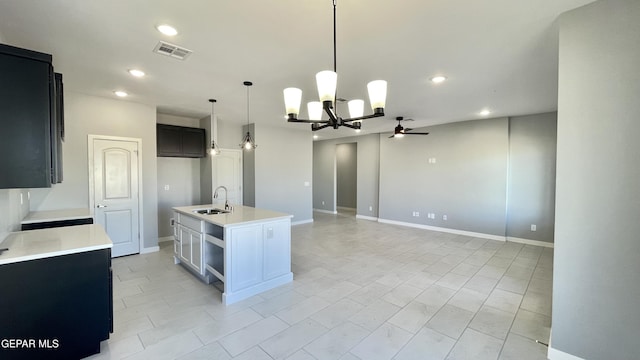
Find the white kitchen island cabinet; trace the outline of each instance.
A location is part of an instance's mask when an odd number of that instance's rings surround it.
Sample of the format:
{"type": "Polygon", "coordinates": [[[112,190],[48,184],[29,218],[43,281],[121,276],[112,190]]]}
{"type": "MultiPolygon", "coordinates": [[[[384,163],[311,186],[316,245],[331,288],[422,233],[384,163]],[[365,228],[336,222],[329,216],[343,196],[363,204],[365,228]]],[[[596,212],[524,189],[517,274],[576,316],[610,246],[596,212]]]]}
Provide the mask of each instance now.
{"type": "Polygon", "coordinates": [[[174,258],[176,263],[181,263],[207,283],[214,277],[223,283],[222,300],[224,304],[230,304],[292,281],[293,277],[291,270],[291,215],[272,211],[237,205],[231,213],[210,215],[195,213],[196,210],[215,207],[212,205],[174,207],[174,258]]]}

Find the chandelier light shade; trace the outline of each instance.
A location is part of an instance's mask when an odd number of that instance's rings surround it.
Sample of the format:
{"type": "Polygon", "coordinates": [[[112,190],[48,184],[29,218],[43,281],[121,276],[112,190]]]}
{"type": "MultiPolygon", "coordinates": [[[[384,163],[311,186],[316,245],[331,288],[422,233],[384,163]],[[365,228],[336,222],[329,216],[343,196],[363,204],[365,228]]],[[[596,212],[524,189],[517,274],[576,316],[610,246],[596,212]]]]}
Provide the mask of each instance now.
{"type": "Polygon", "coordinates": [[[355,99],[348,102],[348,104],[349,114],[351,118],[355,118],[362,117],[364,114],[364,100],[359,99],[355,99]]]}
{"type": "Polygon", "coordinates": [[[387,82],[383,80],[377,80],[369,82],[367,86],[371,105],[373,111],[384,111],[379,109],[384,109],[386,100],[387,90],[387,82]]]}
{"type": "Polygon", "coordinates": [[[329,70],[325,70],[317,73],[316,76],[317,87],[320,101],[322,102],[327,101],[334,102],[337,88],[337,73],[329,70]]]}
{"type": "Polygon", "coordinates": [[[251,150],[257,148],[257,144],[255,144],[255,141],[251,135],[249,128],[250,121],[249,92],[249,87],[253,85],[251,81],[244,81],[242,84],[246,86],[247,92],[247,132],[242,141],[239,145],[242,148],[246,150],[251,150]]]}
{"type": "Polygon", "coordinates": [[[371,107],[374,113],[370,115],[364,115],[364,100],[353,100],[348,103],[350,118],[340,118],[334,110],[337,92],[336,47],[336,0],[333,0],[333,52],[334,67],[333,71],[329,70],[321,71],[316,74],[316,78],[319,101],[307,103],[308,119],[299,119],[302,90],[297,88],[286,88],[283,92],[288,122],[310,123],[313,132],[328,127],[337,129],[341,126],[352,128],[357,130],[361,129],[362,120],[384,116],[384,112],[387,90],[387,82],[383,80],[372,81],[367,85],[371,107]],[[329,119],[322,120],[322,110],[328,115],[329,119]]]}
{"type": "Polygon", "coordinates": [[[322,108],[322,103],[318,101],[313,101],[308,103],[307,102],[308,113],[310,120],[318,121],[321,120],[322,116],[323,106],[322,108]]]}
{"type": "Polygon", "coordinates": [[[302,94],[302,90],[295,88],[287,88],[282,92],[284,93],[285,105],[287,114],[293,114],[297,117],[300,107],[302,94]]]}

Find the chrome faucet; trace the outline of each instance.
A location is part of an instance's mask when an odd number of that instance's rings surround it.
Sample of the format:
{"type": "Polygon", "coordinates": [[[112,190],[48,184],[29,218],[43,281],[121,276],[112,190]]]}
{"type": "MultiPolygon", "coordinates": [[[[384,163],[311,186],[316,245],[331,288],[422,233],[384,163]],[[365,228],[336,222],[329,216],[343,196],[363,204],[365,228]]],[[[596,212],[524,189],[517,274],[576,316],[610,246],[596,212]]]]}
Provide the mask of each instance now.
{"type": "Polygon", "coordinates": [[[218,193],[219,189],[221,189],[225,190],[225,199],[224,208],[225,210],[229,210],[230,208],[230,206],[228,202],[228,189],[224,186],[218,186],[215,190],[213,195],[213,199],[219,198],[218,197],[218,193]]]}

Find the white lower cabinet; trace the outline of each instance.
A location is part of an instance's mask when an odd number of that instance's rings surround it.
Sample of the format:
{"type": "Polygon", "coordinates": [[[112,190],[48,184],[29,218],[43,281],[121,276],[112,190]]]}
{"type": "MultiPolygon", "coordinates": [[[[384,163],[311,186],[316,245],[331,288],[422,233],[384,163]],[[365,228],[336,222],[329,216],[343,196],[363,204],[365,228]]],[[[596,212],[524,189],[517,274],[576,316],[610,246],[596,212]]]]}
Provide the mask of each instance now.
{"type": "Polygon", "coordinates": [[[283,276],[291,275],[290,226],[290,219],[276,221],[259,224],[234,227],[229,230],[229,239],[225,241],[229,248],[231,272],[227,277],[227,283],[229,294],[256,286],[258,287],[270,280],[283,276]]]}
{"type": "Polygon", "coordinates": [[[233,228],[230,231],[230,241],[225,242],[230,246],[229,252],[230,256],[231,276],[227,277],[231,292],[237,291],[254,285],[262,281],[262,254],[263,250],[262,225],[256,225],[247,227],[233,228]]]}
{"type": "Polygon", "coordinates": [[[204,276],[205,272],[203,266],[203,234],[194,228],[200,229],[201,223],[199,220],[179,214],[173,214],[176,221],[174,225],[174,245],[174,256],[183,263],[189,266],[199,274],[204,276]]]}

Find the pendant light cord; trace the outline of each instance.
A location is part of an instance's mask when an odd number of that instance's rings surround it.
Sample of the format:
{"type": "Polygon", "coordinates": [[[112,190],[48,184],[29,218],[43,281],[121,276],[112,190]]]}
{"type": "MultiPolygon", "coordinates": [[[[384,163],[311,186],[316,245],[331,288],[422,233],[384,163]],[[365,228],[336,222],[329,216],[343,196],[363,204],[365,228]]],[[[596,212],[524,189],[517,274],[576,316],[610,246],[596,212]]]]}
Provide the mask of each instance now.
{"type": "Polygon", "coordinates": [[[336,42],[337,44],[336,27],[336,0],[333,0],[333,37],[334,57],[334,72],[338,73],[337,72],[337,47],[336,42]]]}

